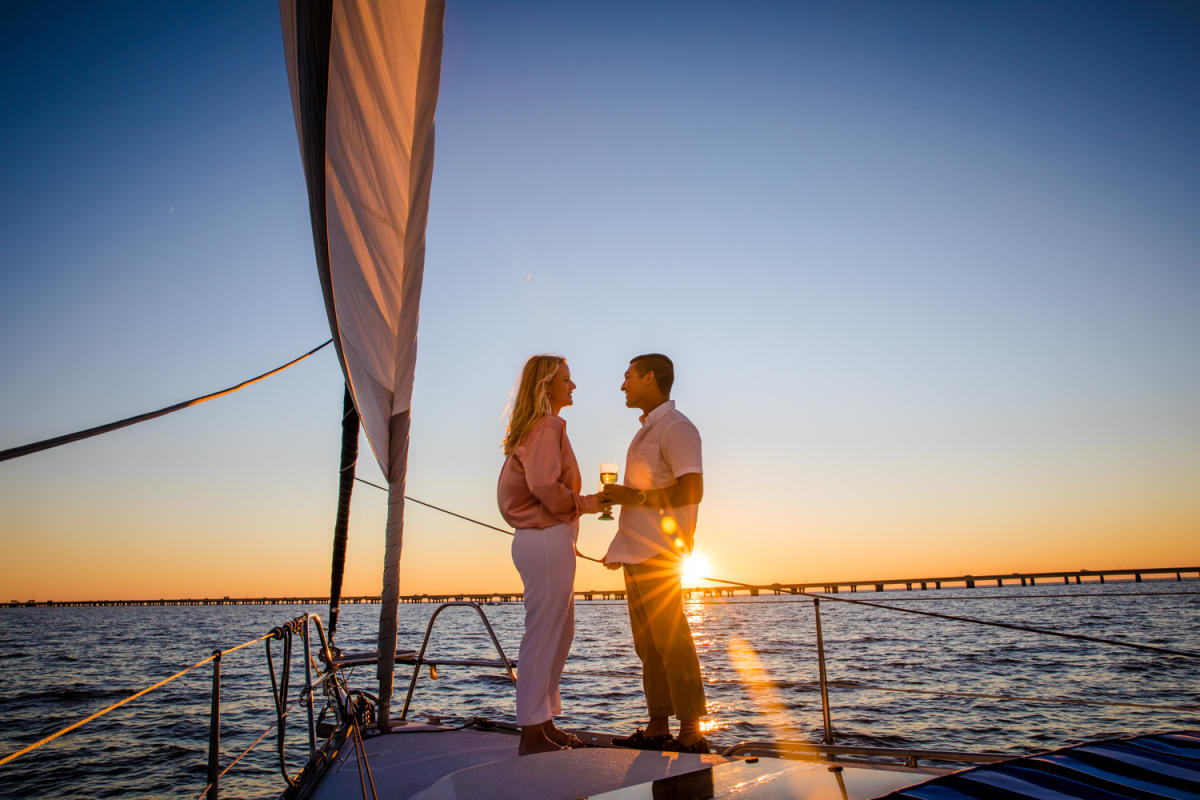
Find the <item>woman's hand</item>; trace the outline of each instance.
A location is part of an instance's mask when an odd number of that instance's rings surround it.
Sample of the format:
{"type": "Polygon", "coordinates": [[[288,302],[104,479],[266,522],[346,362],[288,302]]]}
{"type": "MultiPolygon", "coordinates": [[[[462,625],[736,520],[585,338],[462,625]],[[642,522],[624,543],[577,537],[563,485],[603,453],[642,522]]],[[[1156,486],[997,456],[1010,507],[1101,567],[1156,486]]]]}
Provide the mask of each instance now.
{"type": "Polygon", "coordinates": [[[601,493],[586,495],[580,495],[580,501],[579,508],[581,513],[588,514],[600,513],[603,506],[603,501],[601,493]]]}

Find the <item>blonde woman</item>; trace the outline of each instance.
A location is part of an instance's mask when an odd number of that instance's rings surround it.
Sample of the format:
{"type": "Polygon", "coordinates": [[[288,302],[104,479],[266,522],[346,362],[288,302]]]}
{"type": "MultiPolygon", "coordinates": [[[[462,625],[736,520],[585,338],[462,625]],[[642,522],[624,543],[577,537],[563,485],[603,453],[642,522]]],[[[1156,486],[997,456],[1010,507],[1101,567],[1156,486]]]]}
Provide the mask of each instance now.
{"type": "Polygon", "coordinates": [[[524,585],[525,628],[520,647],[517,686],[517,723],[522,727],[519,755],[583,746],[581,740],[554,727],[553,717],[562,711],[558,683],[573,640],[574,626],[573,584],[575,572],[575,547],[581,514],[599,512],[599,495],[580,495],[581,475],[559,411],[572,403],[573,383],[566,360],[559,356],[535,355],[527,361],[522,371],[503,447],[506,458],[498,479],[498,502],[502,518],[516,529],[511,553],[524,585]]]}

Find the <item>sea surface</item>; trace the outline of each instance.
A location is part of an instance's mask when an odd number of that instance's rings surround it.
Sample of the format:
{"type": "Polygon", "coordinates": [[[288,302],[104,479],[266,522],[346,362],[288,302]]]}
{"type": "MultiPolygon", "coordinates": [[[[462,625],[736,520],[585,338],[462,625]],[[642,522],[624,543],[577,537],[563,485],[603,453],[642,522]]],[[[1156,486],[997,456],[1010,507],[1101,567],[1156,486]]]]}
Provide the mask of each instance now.
{"type": "MultiPolygon", "coordinates": [[[[1021,753],[1115,735],[1200,728],[1200,660],[1040,635],[824,599],[820,606],[833,730],[839,743],[1021,753]]],[[[327,616],[322,606],[0,608],[0,758],[223,650],[253,639],[306,612],[327,616]]],[[[0,768],[0,798],[198,797],[205,788],[212,668],[208,664],[0,768]]],[[[687,608],[705,676],[715,745],[726,746],[745,740],[819,741],[823,732],[814,609],[809,597],[743,597],[692,601],[687,608]]],[[[1200,581],[1188,580],[842,594],[838,598],[1200,652],[1200,581]]],[[[640,680],[623,603],[598,601],[577,604],[575,645],[562,684],[564,726],[625,733],[644,720],[640,680]]],[[[275,797],[283,788],[266,643],[258,642],[222,659],[222,768],[267,730],[265,737],[221,782],[223,797],[275,797]]],[[[514,692],[503,671],[445,666],[434,681],[425,670],[417,687],[411,717],[435,716],[450,724],[475,716],[513,723],[514,692]]],[[[458,606],[439,616],[430,647],[431,657],[495,657],[488,635],[474,610],[458,606]]],[[[370,649],[377,625],[378,605],[343,606],[336,642],[345,650],[370,649]]],[[[523,611],[519,604],[483,607],[507,654],[518,656],[523,611]]],[[[306,711],[297,707],[289,716],[283,759],[293,774],[307,757],[306,711]]],[[[435,604],[401,605],[399,646],[417,649],[435,604]]],[[[293,659],[289,703],[295,705],[304,679],[298,644],[293,659]]],[[[374,693],[374,668],[360,666],[350,682],[374,693]]],[[[411,672],[397,665],[395,709],[398,714],[411,672]]],[[[282,667],[281,643],[271,643],[277,671],[282,667]]]]}

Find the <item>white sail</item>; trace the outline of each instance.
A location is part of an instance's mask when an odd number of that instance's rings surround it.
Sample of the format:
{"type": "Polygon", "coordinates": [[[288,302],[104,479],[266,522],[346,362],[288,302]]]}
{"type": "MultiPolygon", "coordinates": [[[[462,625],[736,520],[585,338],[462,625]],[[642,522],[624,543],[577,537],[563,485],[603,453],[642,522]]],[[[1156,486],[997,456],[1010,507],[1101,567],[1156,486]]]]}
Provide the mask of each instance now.
{"type": "Polygon", "coordinates": [[[440,75],[445,0],[326,0],[322,2],[280,1],[280,14],[297,131],[308,188],[317,263],[335,345],[367,437],[389,485],[379,642],[381,725],[387,728],[396,641],[396,624],[410,409],[434,144],[433,125],[440,75]]]}

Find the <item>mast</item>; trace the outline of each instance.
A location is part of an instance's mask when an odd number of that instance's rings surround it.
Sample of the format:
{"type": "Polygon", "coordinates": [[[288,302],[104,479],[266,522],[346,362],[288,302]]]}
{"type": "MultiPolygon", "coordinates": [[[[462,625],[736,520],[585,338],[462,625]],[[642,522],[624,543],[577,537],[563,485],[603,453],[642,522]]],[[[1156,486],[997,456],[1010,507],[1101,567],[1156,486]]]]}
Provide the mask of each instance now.
{"type": "Polygon", "coordinates": [[[339,475],[339,497],[334,532],[331,570],[330,601],[328,636],[331,644],[334,640],[340,609],[340,598],[343,581],[348,531],[349,513],[356,468],[360,422],[349,387],[344,390],[342,444],[339,475]]]}
{"type": "Polygon", "coordinates": [[[280,0],[281,22],[299,144],[306,177],[318,273],[339,360],[364,430],[389,486],[378,646],[380,729],[387,731],[392,690],[411,398],[434,146],[433,125],[440,75],[445,0],[280,0]]]}

